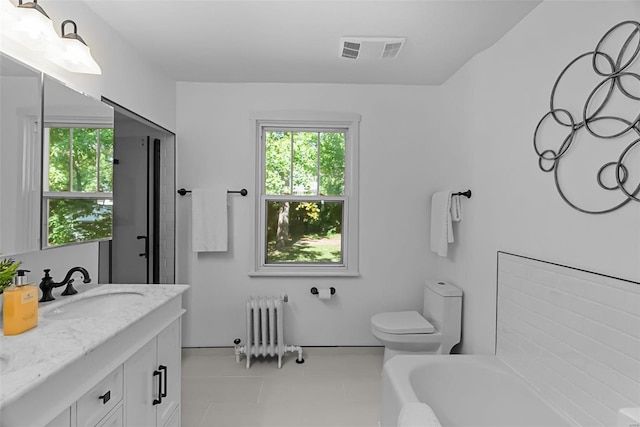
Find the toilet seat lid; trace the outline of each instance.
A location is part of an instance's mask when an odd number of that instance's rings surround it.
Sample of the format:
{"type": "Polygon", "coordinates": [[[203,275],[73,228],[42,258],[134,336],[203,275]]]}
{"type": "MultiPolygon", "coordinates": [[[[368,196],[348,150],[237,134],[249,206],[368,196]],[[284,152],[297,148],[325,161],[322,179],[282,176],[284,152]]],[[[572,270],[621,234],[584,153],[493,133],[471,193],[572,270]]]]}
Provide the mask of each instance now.
{"type": "Polygon", "coordinates": [[[400,312],[389,312],[379,313],[373,316],[371,321],[375,328],[382,332],[394,334],[429,334],[435,332],[435,327],[416,311],[404,311],[400,312]]]}

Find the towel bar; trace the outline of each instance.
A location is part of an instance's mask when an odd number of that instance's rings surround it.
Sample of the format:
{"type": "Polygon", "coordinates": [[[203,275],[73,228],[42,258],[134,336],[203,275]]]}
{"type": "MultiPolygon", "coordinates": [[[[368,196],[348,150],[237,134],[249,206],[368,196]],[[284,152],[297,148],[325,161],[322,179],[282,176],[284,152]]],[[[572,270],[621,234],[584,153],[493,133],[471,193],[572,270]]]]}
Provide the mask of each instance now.
{"type": "MultiPolygon", "coordinates": [[[[244,189],[238,190],[228,190],[227,193],[230,194],[240,194],[245,197],[248,193],[247,189],[242,188],[244,189]]],[[[182,188],[178,190],[177,189],[177,193],[182,196],[187,195],[185,194],[190,193],[193,191],[182,188]]]]}
{"type": "Polygon", "coordinates": [[[464,196],[468,198],[471,198],[472,193],[471,190],[466,190],[468,191],[453,193],[452,196],[455,196],[459,195],[464,196]]]}

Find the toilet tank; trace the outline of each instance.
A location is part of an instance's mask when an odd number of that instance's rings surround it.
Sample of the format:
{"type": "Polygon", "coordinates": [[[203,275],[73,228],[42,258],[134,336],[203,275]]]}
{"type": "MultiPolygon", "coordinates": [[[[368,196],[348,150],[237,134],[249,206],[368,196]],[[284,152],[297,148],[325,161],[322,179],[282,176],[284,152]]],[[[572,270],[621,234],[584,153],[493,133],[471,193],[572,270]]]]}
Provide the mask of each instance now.
{"type": "Polygon", "coordinates": [[[441,281],[429,281],[425,283],[424,292],[423,315],[429,322],[435,326],[437,330],[444,334],[451,335],[459,338],[461,328],[462,298],[463,294],[462,290],[449,283],[441,281]]]}

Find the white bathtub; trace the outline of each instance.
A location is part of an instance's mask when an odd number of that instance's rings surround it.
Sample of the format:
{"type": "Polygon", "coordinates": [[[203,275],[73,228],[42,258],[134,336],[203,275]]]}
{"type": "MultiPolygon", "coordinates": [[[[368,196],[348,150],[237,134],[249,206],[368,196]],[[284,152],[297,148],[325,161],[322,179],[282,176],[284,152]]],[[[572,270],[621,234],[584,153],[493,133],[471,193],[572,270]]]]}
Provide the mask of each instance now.
{"type": "Polygon", "coordinates": [[[456,355],[400,355],[391,359],[384,365],[381,427],[397,426],[398,416],[403,405],[409,402],[424,402],[431,407],[443,427],[471,426],[518,427],[523,426],[540,427],[572,426],[570,422],[542,400],[535,390],[528,385],[517,373],[494,356],[456,355]]]}

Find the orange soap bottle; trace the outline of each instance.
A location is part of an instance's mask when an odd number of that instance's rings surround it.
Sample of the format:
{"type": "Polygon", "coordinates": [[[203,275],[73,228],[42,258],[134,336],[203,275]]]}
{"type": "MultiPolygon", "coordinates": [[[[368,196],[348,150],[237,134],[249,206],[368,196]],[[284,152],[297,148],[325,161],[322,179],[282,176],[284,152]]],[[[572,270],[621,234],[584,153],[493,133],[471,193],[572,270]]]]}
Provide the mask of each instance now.
{"type": "Polygon", "coordinates": [[[16,335],[24,332],[37,326],[38,320],[38,288],[33,285],[24,284],[24,273],[29,270],[19,270],[16,279],[15,284],[3,292],[4,297],[3,306],[3,329],[4,335],[16,335]]]}

